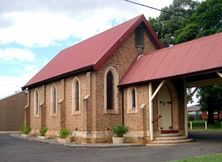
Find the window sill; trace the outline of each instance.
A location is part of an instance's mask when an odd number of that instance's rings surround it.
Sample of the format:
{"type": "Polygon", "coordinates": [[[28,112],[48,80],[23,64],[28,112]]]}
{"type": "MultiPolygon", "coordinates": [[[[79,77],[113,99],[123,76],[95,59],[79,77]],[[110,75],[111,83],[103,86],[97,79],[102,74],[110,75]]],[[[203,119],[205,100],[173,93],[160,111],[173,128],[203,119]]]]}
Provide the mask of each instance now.
{"type": "Polygon", "coordinates": [[[75,111],[73,112],[72,113],[73,116],[81,115],[81,112],[79,111],[75,111]]]}
{"type": "Polygon", "coordinates": [[[119,114],[119,110],[104,110],[104,114],[119,114]]]}
{"type": "Polygon", "coordinates": [[[138,109],[136,108],[134,109],[127,109],[127,114],[133,114],[138,113],[138,109]]]}
{"type": "Polygon", "coordinates": [[[57,115],[57,113],[49,115],[52,117],[56,117],[57,115]]]}

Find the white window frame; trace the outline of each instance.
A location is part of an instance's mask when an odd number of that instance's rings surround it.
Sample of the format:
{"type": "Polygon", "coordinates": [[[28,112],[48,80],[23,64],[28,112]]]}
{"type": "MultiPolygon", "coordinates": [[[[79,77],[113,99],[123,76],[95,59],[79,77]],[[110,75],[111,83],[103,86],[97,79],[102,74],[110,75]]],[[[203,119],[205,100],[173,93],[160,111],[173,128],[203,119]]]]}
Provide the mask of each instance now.
{"type": "Polygon", "coordinates": [[[35,89],[34,94],[34,110],[33,114],[34,112],[34,117],[39,117],[40,111],[40,98],[38,89],[35,89]],[[36,111],[38,108],[38,113],[36,113],[36,111]],[[39,98],[36,98],[37,97],[39,98]],[[39,103],[36,103],[37,102],[39,103]]]}
{"type": "Polygon", "coordinates": [[[118,102],[118,87],[117,87],[119,83],[119,78],[116,68],[112,66],[108,66],[110,67],[107,67],[104,73],[104,113],[110,113],[117,114],[119,113],[118,102]],[[107,109],[107,92],[106,94],[107,90],[107,75],[109,71],[111,71],[113,75],[114,79],[113,77],[114,81],[114,98],[113,96],[114,102],[114,109],[111,110],[107,109]]]}
{"type": "Polygon", "coordinates": [[[81,110],[81,85],[80,81],[78,77],[75,77],[72,82],[72,115],[79,114],[80,114],[81,110]],[[79,110],[76,110],[76,106],[75,108],[76,102],[76,92],[75,94],[76,90],[76,82],[80,83],[79,84],[79,110]]]}
{"type": "Polygon", "coordinates": [[[55,83],[53,83],[51,87],[51,116],[56,116],[58,111],[58,97],[57,88],[55,83]],[[55,87],[55,98],[56,98],[54,102],[54,99],[53,94],[54,96],[53,91],[53,87],[55,87]],[[55,108],[56,112],[54,112],[54,106],[53,108],[54,103],[55,101],[55,108]]]}
{"type": "Polygon", "coordinates": [[[136,87],[129,87],[127,90],[127,113],[137,113],[138,111],[138,104],[137,100],[138,96],[137,89],[136,87]],[[132,101],[133,103],[132,98],[132,92],[134,88],[135,92],[135,108],[133,108],[132,101]]]}

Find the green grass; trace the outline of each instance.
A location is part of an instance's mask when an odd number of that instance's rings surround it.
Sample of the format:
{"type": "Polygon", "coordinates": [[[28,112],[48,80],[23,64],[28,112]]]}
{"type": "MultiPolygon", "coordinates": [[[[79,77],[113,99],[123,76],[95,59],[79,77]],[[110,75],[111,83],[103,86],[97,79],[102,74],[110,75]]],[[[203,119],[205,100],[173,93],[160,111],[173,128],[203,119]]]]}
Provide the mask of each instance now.
{"type": "Polygon", "coordinates": [[[217,153],[219,154],[214,154],[205,156],[190,158],[182,160],[177,160],[172,162],[221,162],[222,160],[222,153],[217,153]]]}
{"type": "MultiPolygon", "coordinates": [[[[199,120],[201,121],[192,121],[193,125],[193,130],[204,130],[205,128],[205,121],[199,120]]],[[[215,122],[215,124],[208,124],[208,129],[211,130],[222,130],[221,123],[222,122],[215,122]]],[[[188,127],[190,130],[190,122],[188,122],[188,127]]]]}

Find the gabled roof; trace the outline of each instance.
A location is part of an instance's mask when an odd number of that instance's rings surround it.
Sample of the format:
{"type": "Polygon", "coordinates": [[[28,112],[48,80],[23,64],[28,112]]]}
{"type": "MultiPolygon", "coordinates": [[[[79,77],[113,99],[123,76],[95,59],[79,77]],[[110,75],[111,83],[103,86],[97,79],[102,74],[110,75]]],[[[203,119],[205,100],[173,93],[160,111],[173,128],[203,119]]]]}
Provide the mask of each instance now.
{"type": "Polygon", "coordinates": [[[172,77],[177,77],[204,72],[209,72],[214,70],[218,70],[222,68],[222,33],[218,33],[211,36],[206,37],[187,42],[181,44],[155,51],[151,53],[145,54],[137,59],[132,65],[120,82],[120,85],[127,85],[135,83],[138,83],[155,80],[171,78],[172,77]]]}
{"type": "Polygon", "coordinates": [[[200,105],[191,105],[193,106],[188,106],[187,109],[188,112],[195,112],[200,111],[200,107],[201,109],[200,105]]]}
{"type": "Polygon", "coordinates": [[[126,22],[112,28],[90,38],[68,48],[63,50],[56,56],[44,67],[22,88],[24,89],[28,87],[41,84],[45,82],[52,81],[52,79],[56,79],[64,77],[66,75],[72,74],[79,71],[88,70],[98,70],[112,55],[115,51],[121,44],[135,29],[139,25],[143,22],[147,28],[150,33],[157,48],[161,48],[162,45],[155,34],[153,30],[143,15],[140,15],[126,22]]]}

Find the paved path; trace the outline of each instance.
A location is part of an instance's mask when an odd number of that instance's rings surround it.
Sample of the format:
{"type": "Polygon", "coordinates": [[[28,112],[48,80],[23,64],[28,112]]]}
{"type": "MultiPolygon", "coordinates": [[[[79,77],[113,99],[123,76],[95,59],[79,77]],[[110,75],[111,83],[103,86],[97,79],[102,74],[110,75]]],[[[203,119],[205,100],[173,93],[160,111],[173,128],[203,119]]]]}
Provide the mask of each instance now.
{"type": "Polygon", "coordinates": [[[34,162],[64,162],[68,161],[77,162],[128,162],[157,162],[166,161],[185,158],[193,156],[197,156],[204,155],[212,153],[222,152],[222,132],[212,132],[206,133],[194,132],[189,135],[197,141],[188,144],[184,144],[167,146],[152,146],[136,147],[114,148],[74,148],[66,146],[54,144],[46,144],[13,137],[6,134],[0,134],[0,161],[7,162],[14,162],[12,161],[21,162],[31,161],[34,162]]]}

